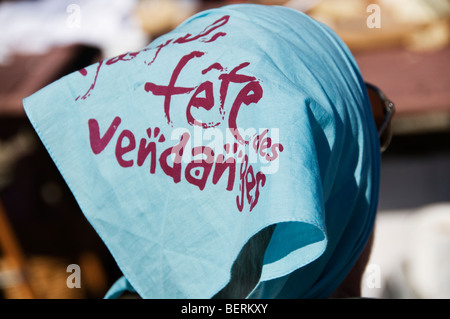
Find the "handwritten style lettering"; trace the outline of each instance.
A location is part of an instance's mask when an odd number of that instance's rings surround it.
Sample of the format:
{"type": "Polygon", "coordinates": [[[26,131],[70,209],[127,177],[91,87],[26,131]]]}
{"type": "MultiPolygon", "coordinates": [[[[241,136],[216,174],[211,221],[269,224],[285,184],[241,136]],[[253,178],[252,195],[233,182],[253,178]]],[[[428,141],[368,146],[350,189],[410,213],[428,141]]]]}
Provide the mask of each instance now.
{"type": "Polygon", "coordinates": [[[113,121],[103,137],[100,137],[100,132],[98,122],[94,119],[90,119],[88,122],[90,137],[91,147],[94,154],[98,154],[103,151],[110,141],[121,122],[120,117],[115,117],[113,121]]]}
{"type": "Polygon", "coordinates": [[[264,186],[266,181],[266,176],[261,172],[257,172],[255,176],[255,174],[252,166],[248,164],[248,156],[244,155],[244,160],[241,164],[240,173],[240,182],[239,189],[241,192],[240,196],[238,195],[236,199],[238,209],[242,212],[244,205],[244,199],[247,199],[247,201],[250,206],[250,211],[254,208],[258,201],[260,192],[259,188],[264,186]],[[255,189],[253,196],[252,194],[253,189],[255,189]]]}
{"type": "MultiPolygon", "coordinates": [[[[138,166],[142,166],[149,154],[151,154],[151,160],[150,173],[153,174],[155,173],[156,165],[156,143],[152,141],[147,144],[145,138],[142,138],[140,142],[139,150],[137,160],[137,164],[138,166]]],[[[159,134],[160,130],[157,126],[154,130],[154,135],[155,139],[159,134]]],[[[161,134],[159,137],[158,142],[162,143],[163,142],[165,141],[165,137],[161,134]]],[[[151,128],[147,129],[147,135],[150,140],[151,138],[151,128]]]]}
{"type": "Polygon", "coordinates": [[[175,83],[184,66],[192,59],[198,57],[200,57],[205,53],[197,51],[194,51],[187,55],[183,56],[175,68],[173,72],[168,85],[166,86],[156,85],[150,82],[147,82],[144,87],[146,92],[151,92],[155,95],[164,96],[164,108],[165,116],[169,124],[171,123],[170,114],[170,104],[172,95],[189,93],[195,89],[194,87],[175,87],[175,83]]]}
{"type": "MultiPolygon", "coordinates": [[[[198,40],[204,43],[210,43],[216,41],[218,38],[226,36],[226,32],[219,32],[212,34],[212,33],[223,26],[228,23],[230,16],[225,15],[206,27],[203,31],[196,35],[187,34],[176,39],[169,39],[164,43],[157,46],[155,54],[152,60],[146,64],[149,66],[154,63],[162,49],[171,44],[182,44],[198,40]],[[211,38],[206,38],[211,35],[211,38]]],[[[110,66],[120,61],[123,62],[131,61],[143,52],[150,51],[152,48],[145,48],[139,51],[125,53],[107,60],[98,62],[93,81],[85,94],[77,96],[75,101],[87,99],[95,88],[98,78],[102,66],[110,66]]],[[[78,71],[82,76],[86,77],[88,74],[86,67],[78,71]]]]}
{"type": "MultiPolygon", "coordinates": [[[[182,182],[189,184],[201,191],[218,184],[223,186],[228,192],[237,191],[235,200],[238,211],[252,211],[259,201],[267,181],[266,175],[253,164],[252,155],[267,162],[276,161],[284,149],[282,143],[276,143],[267,129],[258,134],[245,132],[238,128],[239,118],[242,109],[256,108],[263,97],[263,88],[259,80],[249,72],[251,67],[249,62],[239,61],[231,67],[215,61],[194,69],[195,63],[202,63],[205,59],[206,51],[194,50],[182,56],[174,65],[173,70],[160,82],[146,81],[141,88],[153,97],[152,102],[159,100],[166,121],[163,125],[173,126],[174,119],[180,119],[173,114],[180,114],[183,121],[180,126],[190,126],[202,132],[218,130],[221,125],[226,127],[227,137],[233,142],[224,144],[222,140],[214,147],[195,144],[195,139],[188,130],[177,136],[172,145],[168,145],[162,127],[150,127],[140,132],[124,126],[120,117],[116,116],[109,122],[100,124],[95,118],[88,119],[89,140],[91,149],[95,156],[100,156],[109,146],[119,168],[143,167],[151,175],[161,173],[176,184],[182,182]],[[186,84],[186,78],[191,79],[196,76],[204,77],[205,81],[198,81],[194,84],[186,84]],[[172,103],[177,99],[177,104],[172,103]]],[[[230,16],[222,16],[197,34],[187,34],[177,38],[169,39],[157,46],[153,57],[150,62],[143,60],[145,67],[151,66],[166,47],[196,41],[204,43],[211,43],[227,35],[223,28],[229,22],[230,16]]],[[[127,53],[98,63],[93,76],[93,81],[86,93],[77,97],[75,101],[87,99],[95,88],[102,68],[131,61],[151,48],[147,48],[137,52],[127,53]]],[[[84,77],[91,76],[86,68],[78,72],[84,77]]]]}
{"type": "MultiPolygon", "coordinates": [[[[215,127],[221,124],[221,121],[213,123],[211,122],[207,123],[197,120],[192,114],[192,108],[203,109],[208,112],[215,106],[214,91],[214,84],[210,81],[206,81],[195,87],[182,87],[174,86],[183,69],[192,59],[201,57],[206,53],[198,51],[195,51],[183,56],[175,67],[170,78],[168,85],[160,85],[150,82],[145,83],[145,91],[151,93],[156,96],[164,96],[164,111],[168,124],[172,124],[170,113],[171,105],[171,98],[173,95],[186,94],[194,92],[187,105],[186,110],[186,119],[188,124],[200,126],[203,128],[215,127]],[[198,96],[203,95],[203,97],[198,96]]],[[[248,144],[248,142],[241,136],[237,127],[237,119],[241,106],[259,102],[263,95],[263,90],[259,82],[255,77],[238,73],[237,72],[247,67],[251,63],[245,62],[232,69],[229,73],[223,73],[217,78],[220,82],[219,95],[220,104],[218,110],[224,120],[226,112],[224,106],[230,83],[245,84],[233,102],[228,117],[228,126],[237,141],[241,144],[248,144]]],[[[223,72],[224,68],[218,63],[214,63],[200,73],[205,74],[214,69],[219,70],[223,72]]]]}
{"type": "MultiPolygon", "coordinates": [[[[228,23],[230,16],[226,15],[217,20],[210,25],[208,26],[201,32],[198,35],[194,36],[190,35],[192,34],[187,34],[183,37],[181,37],[174,41],[174,43],[184,43],[194,41],[202,38],[209,35],[209,34],[228,23]]],[[[219,36],[225,36],[226,34],[227,33],[220,32],[214,35],[213,35],[211,39],[207,40],[203,40],[201,41],[207,43],[215,41],[219,36]]]]}
{"type": "MultiPolygon", "coordinates": [[[[96,155],[101,154],[110,143],[114,143],[114,154],[119,167],[128,168],[136,165],[140,167],[149,162],[149,174],[156,174],[159,162],[159,167],[164,174],[172,179],[174,183],[180,183],[183,179],[188,183],[197,187],[202,191],[206,188],[209,179],[212,179],[212,184],[217,185],[221,179],[225,179],[226,191],[233,191],[237,173],[239,180],[239,193],[236,197],[236,203],[239,211],[243,211],[247,202],[248,206],[251,212],[258,202],[260,191],[266,182],[266,175],[260,171],[256,172],[250,162],[247,154],[243,155],[240,150],[238,157],[244,158],[238,170],[236,159],[228,155],[238,153],[238,143],[231,146],[227,143],[224,147],[224,153],[215,154],[214,150],[207,146],[196,146],[189,150],[193,159],[187,162],[182,159],[191,138],[190,132],[183,133],[175,145],[159,150],[166,141],[159,127],[148,128],[145,135],[139,141],[131,130],[127,129],[118,130],[121,125],[121,118],[116,115],[102,136],[99,124],[96,119],[90,119],[88,123],[90,144],[92,152],[96,155]],[[119,134],[115,142],[112,142],[115,133],[119,134]]],[[[256,135],[251,145],[270,145],[270,140],[265,136],[267,131],[260,135],[256,135]]],[[[254,151],[263,151],[260,147],[254,151]]],[[[264,147],[265,153],[270,147],[264,147]]],[[[271,152],[273,156],[278,156],[275,152],[271,152]]],[[[272,144],[279,145],[278,149],[282,148],[281,144],[272,144]]]]}
{"type": "Polygon", "coordinates": [[[262,134],[257,136],[253,141],[253,148],[257,151],[260,156],[265,158],[268,161],[272,161],[274,160],[278,157],[278,153],[283,151],[283,145],[279,143],[272,144],[272,139],[269,137],[265,137],[269,131],[267,128],[262,134]],[[270,151],[272,155],[271,156],[267,150],[271,150],[270,151]]]}

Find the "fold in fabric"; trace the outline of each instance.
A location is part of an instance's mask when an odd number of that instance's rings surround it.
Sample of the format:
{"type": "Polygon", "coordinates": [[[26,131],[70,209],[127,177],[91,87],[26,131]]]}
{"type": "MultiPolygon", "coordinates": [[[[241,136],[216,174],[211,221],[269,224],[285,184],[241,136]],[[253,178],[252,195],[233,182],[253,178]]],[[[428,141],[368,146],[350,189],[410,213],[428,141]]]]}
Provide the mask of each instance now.
{"type": "Polygon", "coordinates": [[[110,250],[124,276],[108,293],[106,297],[118,297],[123,290],[135,290],[142,298],[203,298],[236,296],[254,298],[281,298],[326,297],[340,284],[357,259],[372,230],[377,204],[380,154],[378,140],[365,87],[357,66],[348,49],[330,29],[299,12],[284,7],[255,5],[232,5],[199,13],[137,52],[130,52],[92,65],[62,78],[24,100],[27,115],[75,197],[83,213],[110,250]]]}

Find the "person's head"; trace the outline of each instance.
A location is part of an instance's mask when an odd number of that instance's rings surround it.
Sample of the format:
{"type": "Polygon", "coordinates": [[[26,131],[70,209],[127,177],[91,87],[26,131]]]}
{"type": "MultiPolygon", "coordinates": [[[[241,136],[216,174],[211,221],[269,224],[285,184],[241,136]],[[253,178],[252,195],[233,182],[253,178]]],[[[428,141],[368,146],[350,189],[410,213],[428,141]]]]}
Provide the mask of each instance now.
{"type": "Polygon", "coordinates": [[[342,282],[355,264],[364,263],[365,250],[372,231],[377,208],[380,165],[380,144],[384,148],[392,111],[390,103],[372,101],[372,107],[382,105],[381,113],[388,119],[378,121],[378,109],[372,114],[369,95],[383,99],[383,95],[369,92],[350,51],[332,30],[297,11],[277,6],[233,5],[200,13],[187,20],[173,31],[161,36],[142,50],[106,60],[70,75],[24,101],[27,114],[66,180],[88,219],[108,246],[129,284],[144,298],[204,298],[213,296],[229,282],[233,264],[240,252],[262,271],[256,278],[257,288],[249,287],[250,298],[327,298],[342,282]],[[268,248],[246,250],[244,246],[261,230],[273,229],[271,236],[263,236],[268,248]]]}

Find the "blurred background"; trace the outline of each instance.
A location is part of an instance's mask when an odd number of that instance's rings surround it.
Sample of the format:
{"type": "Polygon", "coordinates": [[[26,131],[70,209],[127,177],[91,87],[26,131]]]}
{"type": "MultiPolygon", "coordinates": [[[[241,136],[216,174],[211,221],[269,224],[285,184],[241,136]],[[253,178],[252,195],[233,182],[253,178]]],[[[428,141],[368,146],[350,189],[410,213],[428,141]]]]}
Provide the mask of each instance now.
{"type": "Polygon", "coordinates": [[[328,25],[346,42],[356,59],[365,80],[379,86],[396,105],[397,112],[393,122],[394,137],[391,146],[382,158],[381,183],[379,209],[376,225],[374,250],[362,284],[363,296],[379,298],[450,298],[450,0],[271,0],[249,1],[227,0],[218,1],[196,0],[64,0],[0,1],[0,298],[8,299],[23,298],[102,298],[113,282],[121,276],[116,264],[103,243],[84,217],[66,185],[24,114],[21,100],[62,76],[104,59],[142,49],[155,38],[171,30],[188,17],[201,10],[241,2],[283,5],[299,10],[328,25]],[[71,263],[81,266],[81,288],[68,288],[71,263]]]}

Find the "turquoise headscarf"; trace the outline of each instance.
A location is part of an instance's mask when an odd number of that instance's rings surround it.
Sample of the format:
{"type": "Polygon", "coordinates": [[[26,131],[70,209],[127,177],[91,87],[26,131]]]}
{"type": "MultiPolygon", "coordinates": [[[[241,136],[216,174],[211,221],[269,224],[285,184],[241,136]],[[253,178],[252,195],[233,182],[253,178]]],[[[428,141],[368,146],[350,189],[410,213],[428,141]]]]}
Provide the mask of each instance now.
{"type": "MultiPolygon", "coordinates": [[[[284,7],[253,5],[232,5],[196,14],[169,33],[156,39],[146,48],[100,62],[64,77],[24,100],[26,113],[71,190],[84,214],[108,247],[124,275],[111,289],[106,297],[116,297],[122,289],[135,290],[142,298],[209,298],[217,295],[230,281],[234,269],[251,272],[261,260],[261,275],[243,296],[251,298],[325,298],[340,284],[354,264],[371,234],[378,201],[380,155],[378,138],[363,80],[350,51],[331,30],[302,13],[284,7]],[[260,245],[254,236],[266,232],[265,245],[260,245]],[[239,255],[251,262],[233,266],[239,255]]],[[[238,289],[240,284],[238,280],[229,284],[238,289]]]]}

